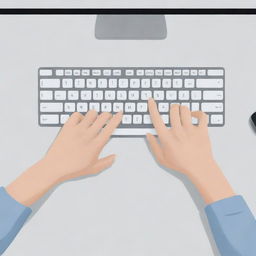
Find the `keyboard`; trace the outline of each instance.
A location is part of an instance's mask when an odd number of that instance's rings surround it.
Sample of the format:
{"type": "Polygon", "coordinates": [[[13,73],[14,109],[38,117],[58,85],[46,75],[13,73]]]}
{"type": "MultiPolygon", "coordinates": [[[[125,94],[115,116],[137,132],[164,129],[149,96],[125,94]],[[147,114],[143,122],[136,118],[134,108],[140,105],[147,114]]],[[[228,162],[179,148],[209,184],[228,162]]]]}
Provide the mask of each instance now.
{"type": "MultiPolygon", "coordinates": [[[[224,99],[225,72],[224,68],[218,67],[126,67],[43,67],[38,69],[38,99],[39,108],[38,119],[39,125],[45,127],[62,126],[73,112],[79,112],[83,114],[89,110],[93,109],[99,112],[110,112],[114,113],[122,110],[124,113],[122,122],[114,134],[117,136],[143,136],[148,132],[155,133],[148,111],[147,100],[150,96],[155,99],[158,105],[158,109],[165,124],[169,126],[169,110],[170,104],[175,103],[188,106],[191,111],[201,110],[205,112],[209,115],[209,126],[216,127],[220,127],[224,125],[225,119],[224,99]]],[[[194,119],[192,123],[197,123],[194,119]]]]}

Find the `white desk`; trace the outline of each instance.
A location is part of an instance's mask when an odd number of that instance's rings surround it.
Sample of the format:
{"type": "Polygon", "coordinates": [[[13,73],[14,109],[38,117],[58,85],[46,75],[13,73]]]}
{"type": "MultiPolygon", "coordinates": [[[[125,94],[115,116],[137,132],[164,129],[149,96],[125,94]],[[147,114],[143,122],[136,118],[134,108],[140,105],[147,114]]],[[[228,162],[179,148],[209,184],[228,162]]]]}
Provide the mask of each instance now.
{"type": "MultiPolygon", "coordinates": [[[[58,131],[58,128],[39,128],[37,122],[37,68],[41,66],[109,66],[224,66],[226,70],[226,124],[224,128],[211,128],[210,133],[216,158],[236,191],[244,195],[253,212],[256,213],[255,195],[256,191],[255,180],[256,176],[255,165],[256,137],[248,123],[249,116],[256,108],[256,91],[255,80],[256,58],[256,16],[167,16],[168,38],[162,41],[97,41],[94,37],[95,16],[15,16],[1,16],[0,21],[0,111],[0,159],[1,167],[0,176],[1,184],[6,185],[33,163],[42,157],[58,131]]],[[[34,256],[56,255],[95,256],[165,256],[169,255],[182,256],[195,255],[199,256],[214,255],[198,210],[202,206],[200,198],[189,184],[190,193],[179,179],[159,167],[151,156],[143,139],[131,138],[125,139],[112,139],[105,149],[104,154],[115,152],[118,156],[116,162],[111,169],[96,177],[67,183],[59,187],[45,202],[40,209],[28,222],[5,255],[34,256]],[[192,198],[197,202],[197,207],[192,198]]]]}

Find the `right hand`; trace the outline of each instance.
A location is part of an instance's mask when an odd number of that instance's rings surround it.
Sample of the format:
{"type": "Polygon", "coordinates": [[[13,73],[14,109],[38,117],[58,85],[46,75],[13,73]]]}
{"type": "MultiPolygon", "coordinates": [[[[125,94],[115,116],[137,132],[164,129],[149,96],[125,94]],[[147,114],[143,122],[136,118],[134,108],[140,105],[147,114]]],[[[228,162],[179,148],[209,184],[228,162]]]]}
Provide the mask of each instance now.
{"type": "Polygon", "coordinates": [[[208,122],[207,115],[203,112],[199,111],[195,112],[191,112],[186,106],[181,106],[177,104],[172,104],[170,111],[170,116],[171,128],[166,127],[157,109],[156,102],[151,98],[148,103],[150,115],[151,115],[152,122],[156,130],[159,137],[160,145],[156,138],[151,134],[147,134],[147,138],[151,148],[156,158],[160,164],[166,167],[180,172],[186,175],[196,175],[196,172],[204,171],[207,166],[214,164],[214,161],[211,149],[207,126],[208,122]],[[199,125],[192,125],[192,116],[193,116],[199,119],[199,125]]]}

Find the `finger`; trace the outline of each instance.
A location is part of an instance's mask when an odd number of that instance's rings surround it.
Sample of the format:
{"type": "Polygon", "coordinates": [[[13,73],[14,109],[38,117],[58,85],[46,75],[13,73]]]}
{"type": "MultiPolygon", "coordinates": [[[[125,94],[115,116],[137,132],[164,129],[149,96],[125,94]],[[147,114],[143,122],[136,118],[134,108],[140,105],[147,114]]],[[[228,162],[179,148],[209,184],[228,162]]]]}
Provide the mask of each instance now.
{"type": "Polygon", "coordinates": [[[170,108],[170,122],[172,127],[175,128],[179,128],[181,127],[180,114],[180,105],[178,104],[172,104],[170,108]]]}
{"type": "Polygon", "coordinates": [[[168,131],[167,128],[164,123],[161,116],[160,115],[157,108],[156,101],[155,103],[154,99],[150,98],[148,101],[148,105],[149,111],[151,118],[153,124],[159,136],[161,136],[167,132],[168,131]]]}
{"type": "Polygon", "coordinates": [[[81,113],[77,112],[74,112],[69,118],[66,122],[65,125],[71,125],[73,126],[78,124],[82,121],[84,117],[81,113]]]}
{"type": "Polygon", "coordinates": [[[96,111],[94,110],[89,110],[85,116],[84,115],[84,119],[80,122],[80,125],[84,127],[84,128],[88,128],[96,119],[98,115],[96,111]]]}
{"type": "Polygon", "coordinates": [[[201,111],[193,111],[195,112],[191,112],[191,116],[192,116],[198,119],[199,121],[199,126],[201,126],[206,127],[208,124],[208,115],[205,113],[201,111]]]}
{"type": "Polygon", "coordinates": [[[89,131],[90,129],[90,133],[93,135],[91,136],[96,136],[103,127],[112,116],[111,113],[107,112],[104,112],[98,116],[96,120],[90,127],[88,130],[89,131]]]}
{"type": "Polygon", "coordinates": [[[161,164],[163,164],[164,160],[163,156],[162,149],[157,140],[156,137],[149,133],[148,132],[146,136],[150,146],[151,151],[152,151],[157,161],[161,164]]]}
{"type": "Polygon", "coordinates": [[[106,157],[99,159],[95,164],[90,170],[90,174],[96,174],[104,170],[105,169],[109,168],[113,163],[115,161],[115,157],[117,157],[113,154],[114,155],[110,155],[106,157]]]}
{"type": "Polygon", "coordinates": [[[106,144],[110,137],[114,131],[119,125],[122,119],[123,113],[124,112],[119,112],[113,116],[108,123],[102,130],[96,138],[98,142],[102,145],[106,144]]]}
{"type": "Polygon", "coordinates": [[[192,122],[191,113],[188,107],[186,106],[180,106],[180,119],[183,126],[188,127],[192,126],[192,122]]]}

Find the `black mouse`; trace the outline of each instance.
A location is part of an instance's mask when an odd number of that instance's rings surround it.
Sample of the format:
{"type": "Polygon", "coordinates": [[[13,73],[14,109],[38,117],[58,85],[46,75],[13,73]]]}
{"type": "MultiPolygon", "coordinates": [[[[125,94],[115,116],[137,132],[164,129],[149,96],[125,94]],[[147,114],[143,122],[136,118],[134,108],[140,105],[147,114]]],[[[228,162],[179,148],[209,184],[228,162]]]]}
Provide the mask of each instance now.
{"type": "Polygon", "coordinates": [[[251,116],[251,120],[255,127],[256,129],[256,112],[254,112],[251,116]]]}

